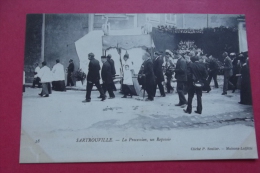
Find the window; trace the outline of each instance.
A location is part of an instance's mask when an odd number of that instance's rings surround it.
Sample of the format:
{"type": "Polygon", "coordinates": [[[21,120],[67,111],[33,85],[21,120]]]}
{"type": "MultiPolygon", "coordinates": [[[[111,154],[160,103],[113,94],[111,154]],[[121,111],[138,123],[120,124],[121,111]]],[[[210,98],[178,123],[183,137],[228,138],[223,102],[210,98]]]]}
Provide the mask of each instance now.
{"type": "Polygon", "coordinates": [[[146,14],[146,21],[149,22],[158,22],[159,24],[160,20],[160,14],[146,14]]]}
{"type": "Polygon", "coordinates": [[[165,14],[165,23],[167,24],[176,25],[176,14],[165,14]]]}

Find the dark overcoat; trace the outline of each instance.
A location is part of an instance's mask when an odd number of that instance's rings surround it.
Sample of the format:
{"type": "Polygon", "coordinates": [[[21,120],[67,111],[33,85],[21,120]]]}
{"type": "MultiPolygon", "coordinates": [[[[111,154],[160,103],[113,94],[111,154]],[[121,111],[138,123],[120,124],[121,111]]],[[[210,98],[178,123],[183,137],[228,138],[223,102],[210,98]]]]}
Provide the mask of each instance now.
{"type": "Polygon", "coordinates": [[[164,81],[163,68],[162,70],[163,59],[160,57],[159,57],[155,59],[153,63],[153,67],[154,73],[155,76],[157,81],[161,82],[164,81]]]}
{"type": "Polygon", "coordinates": [[[105,63],[104,61],[101,72],[101,76],[103,81],[103,83],[108,84],[113,83],[113,79],[112,76],[110,63],[107,61],[105,63]]]}
{"type": "Polygon", "coordinates": [[[100,69],[100,65],[98,60],[94,59],[92,59],[91,61],[90,59],[88,73],[87,77],[87,81],[94,82],[98,81],[99,79],[100,81],[100,72],[99,74],[100,69]]]}
{"type": "Polygon", "coordinates": [[[183,58],[179,58],[176,64],[175,75],[175,79],[176,77],[177,81],[187,81],[187,61],[183,58]]]}
{"type": "Polygon", "coordinates": [[[153,69],[153,63],[151,59],[147,59],[149,60],[144,61],[143,66],[143,73],[145,76],[145,84],[147,87],[152,86],[155,84],[155,77],[153,69]]]}

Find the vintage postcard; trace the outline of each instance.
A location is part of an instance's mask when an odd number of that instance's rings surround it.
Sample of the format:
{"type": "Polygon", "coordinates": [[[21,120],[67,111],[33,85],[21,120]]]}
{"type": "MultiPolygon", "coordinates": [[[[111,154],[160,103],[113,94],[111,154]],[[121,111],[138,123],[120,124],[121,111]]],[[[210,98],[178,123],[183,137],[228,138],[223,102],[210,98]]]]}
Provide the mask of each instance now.
{"type": "Polygon", "coordinates": [[[245,16],[241,14],[144,14],[138,13],[114,14],[97,13],[93,14],[27,14],[26,30],[22,108],[20,155],[20,163],[94,162],[148,161],[163,160],[195,160],[218,159],[258,159],[252,102],[248,48],[247,44],[245,16]]]}

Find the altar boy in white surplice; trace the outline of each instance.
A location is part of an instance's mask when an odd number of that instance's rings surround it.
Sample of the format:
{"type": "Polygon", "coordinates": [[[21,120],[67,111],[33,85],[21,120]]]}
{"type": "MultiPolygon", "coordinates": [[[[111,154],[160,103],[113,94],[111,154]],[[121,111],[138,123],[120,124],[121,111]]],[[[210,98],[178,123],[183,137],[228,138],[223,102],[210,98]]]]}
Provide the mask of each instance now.
{"type": "Polygon", "coordinates": [[[129,68],[129,65],[125,65],[124,67],[123,78],[123,82],[122,89],[124,96],[121,98],[127,98],[128,94],[129,95],[132,97],[133,94],[134,96],[133,90],[134,92],[134,89],[132,77],[132,73],[129,68]]]}
{"type": "Polygon", "coordinates": [[[46,62],[42,62],[42,67],[39,72],[38,75],[38,76],[41,80],[42,86],[42,92],[38,95],[45,97],[49,97],[49,94],[51,94],[51,87],[50,83],[51,83],[53,79],[52,74],[49,67],[46,66],[46,62]]]}
{"type": "Polygon", "coordinates": [[[61,64],[59,58],[58,60],[57,58],[56,63],[53,67],[52,71],[53,75],[53,80],[52,85],[53,83],[53,89],[57,91],[66,91],[65,82],[65,75],[64,66],[61,64]]]}

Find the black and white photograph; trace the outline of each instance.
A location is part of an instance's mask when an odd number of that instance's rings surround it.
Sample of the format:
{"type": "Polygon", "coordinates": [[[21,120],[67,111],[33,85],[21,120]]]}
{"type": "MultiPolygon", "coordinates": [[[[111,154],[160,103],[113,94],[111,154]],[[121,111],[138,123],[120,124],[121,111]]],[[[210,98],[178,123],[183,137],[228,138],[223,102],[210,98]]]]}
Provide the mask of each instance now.
{"type": "Polygon", "coordinates": [[[251,83],[254,79],[250,78],[250,62],[246,29],[246,17],[242,14],[186,14],[164,13],[85,13],[78,14],[27,14],[26,21],[25,45],[22,98],[22,112],[20,154],[20,163],[101,162],[150,161],[183,160],[249,159],[258,159],[253,110],[251,83]]]}

